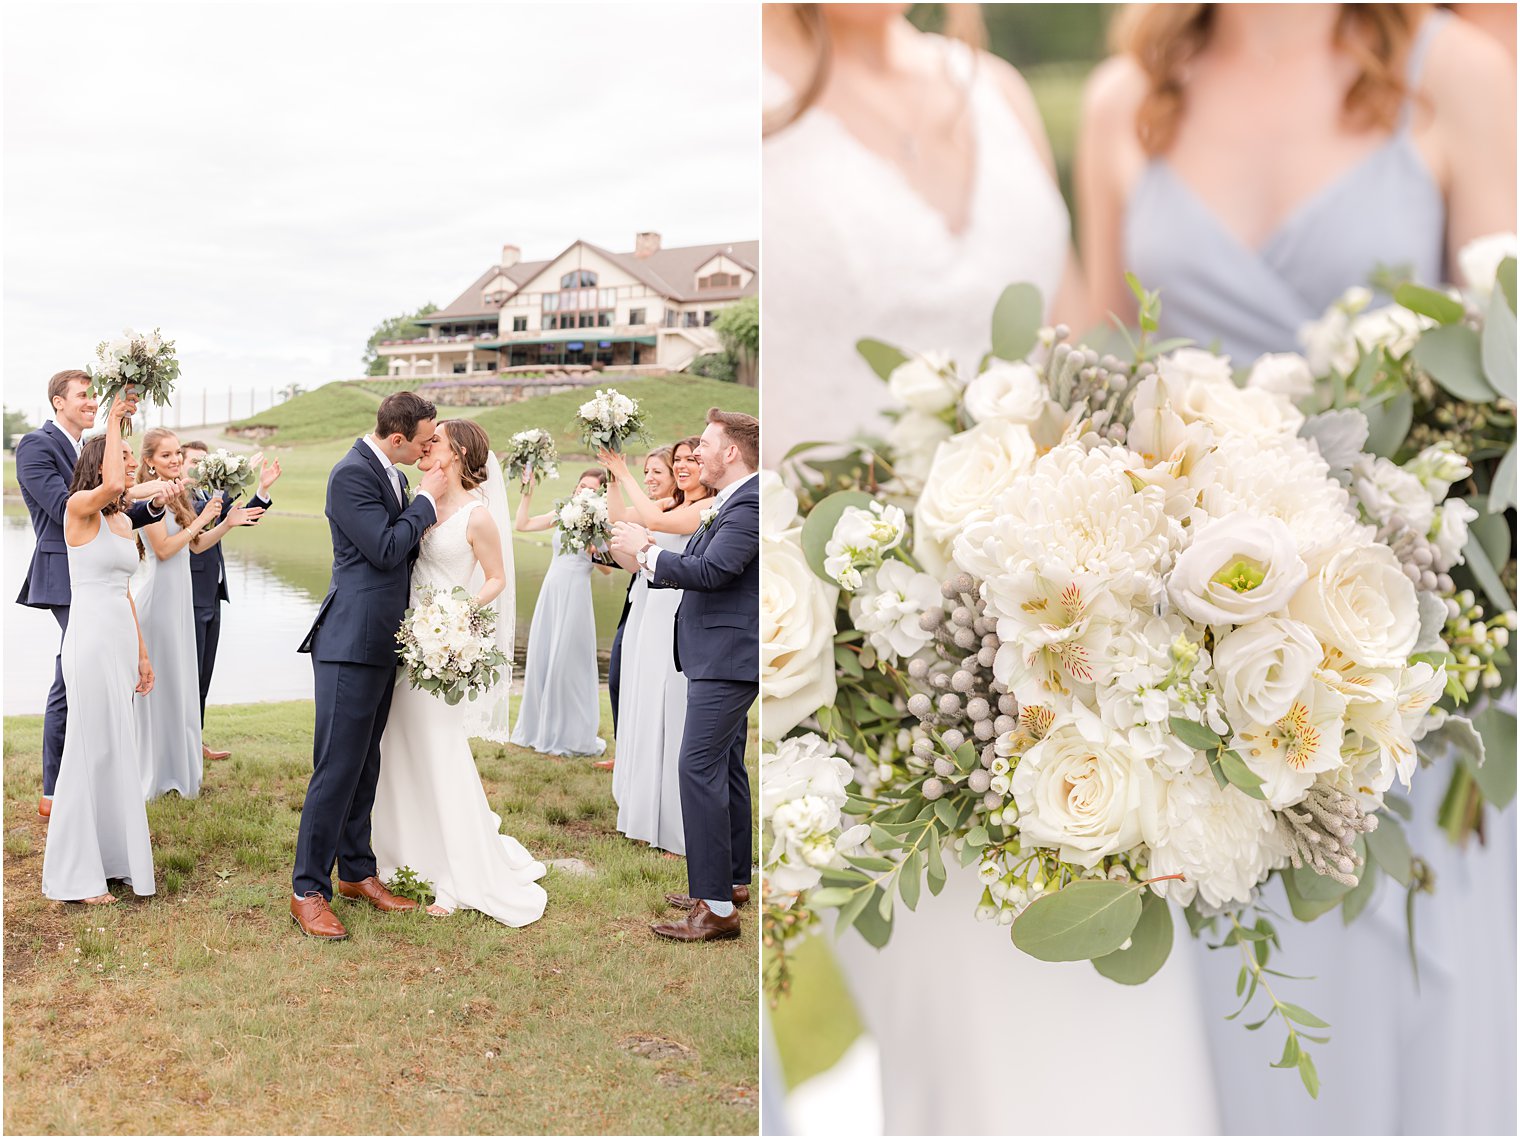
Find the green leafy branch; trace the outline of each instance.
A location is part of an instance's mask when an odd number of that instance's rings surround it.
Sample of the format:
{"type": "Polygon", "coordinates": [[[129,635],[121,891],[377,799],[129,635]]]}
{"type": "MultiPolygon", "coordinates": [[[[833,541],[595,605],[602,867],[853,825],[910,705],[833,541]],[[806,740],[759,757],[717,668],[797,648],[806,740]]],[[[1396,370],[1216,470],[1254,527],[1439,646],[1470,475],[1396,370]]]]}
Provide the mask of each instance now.
{"type": "Polygon", "coordinates": [[[1325,1029],[1331,1027],[1328,1023],[1299,1006],[1282,1000],[1275,993],[1266,977],[1294,980],[1308,980],[1267,968],[1272,948],[1281,948],[1275,929],[1263,916],[1250,927],[1241,924],[1238,914],[1230,913],[1231,930],[1214,950],[1238,944],[1242,952],[1243,962],[1237,981],[1237,996],[1245,995],[1243,1005],[1224,1019],[1232,1020],[1240,1016],[1250,1006],[1258,991],[1263,992],[1272,1005],[1266,1016],[1244,1026],[1251,1031],[1258,1030],[1276,1015],[1288,1033],[1281,1058],[1271,1066],[1277,1068],[1297,1068],[1305,1088],[1314,1099],[1318,1097],[1319,1077],[1311,1056],[1302,1042],[1329,1043],[1329,1036],[1315,1036],[1301,1030],[1305,1028],[1325,1029]]]}

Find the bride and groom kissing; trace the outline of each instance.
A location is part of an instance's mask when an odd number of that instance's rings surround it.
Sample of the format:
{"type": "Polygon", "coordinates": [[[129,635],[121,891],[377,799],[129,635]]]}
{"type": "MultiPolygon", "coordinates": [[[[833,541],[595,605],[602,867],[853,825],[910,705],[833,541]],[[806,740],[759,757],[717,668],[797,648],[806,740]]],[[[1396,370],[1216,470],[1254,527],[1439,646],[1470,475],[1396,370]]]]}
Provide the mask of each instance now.
{"type": "MultiPolygon", "coordinates": [[[[326,505],[333,546],[331,586],[299,651],[312,655],[315,678],[313,765],[298,832],[290,913],[303,934],[332,941],[348,937],[330,904],[335,863],[340,897],[391,913],[418,907],[388,890],[383,879],[405,865],[433,884],[437,899],[427,912],[441,916],[459,908],[475,909],[514,927],[539,919],[548,897],[538,882],[547,869],[501,829],[480,782],[469,740],[479,710],[453,706],[398,680],[397,634],[416,585],[465,586],[482,605],[501,598],[512,564],[504,481],[484,430],[468,419],[439,421],[433,404],[411,392],[398,392],[381,401],[374,433],[358,440],[329,476],[326,505]],[[415,465],[423,475],[414,499],[396,464],[415,465]]],[[[751,418],[736,444],[715,411],[703,438],[704,474],[715,474],[721,506],[684,555],[654,554],[643,528],[621,526],[611,543],[654,574],[653,586],[687,590],[677,617],[677,662],[692,680],[681,766],[691,898],[676,899],[689,916],[655,932],[680,941],[737,937],[735,901],[746,895],[752,856],[749,788],[742,764],[746,715],[758,689],[758,495],[752,477],[758,458],[758,425],[751,418]]],[[[471,702],[505,706],[510,681],[506,678],[471,702]]],[[[511,630],[511,614],[501,614],[497,630],[511,630]]]]}

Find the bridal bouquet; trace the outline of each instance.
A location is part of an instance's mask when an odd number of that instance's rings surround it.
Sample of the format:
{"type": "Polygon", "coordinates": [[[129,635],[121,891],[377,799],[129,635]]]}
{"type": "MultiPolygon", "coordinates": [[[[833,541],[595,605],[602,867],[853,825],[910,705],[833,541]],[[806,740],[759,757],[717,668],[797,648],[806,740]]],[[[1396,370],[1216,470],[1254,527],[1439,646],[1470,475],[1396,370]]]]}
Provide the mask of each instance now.
{"type": "Polygon", "coordinates": [[[444,699],[451,707],[498,684],[502,668],[509,663],[495,643],[494,636],[497,613],[492,607],[476,605],[468,591],[460,586],[447,593],[430,585],[418,587],[418,604],[406,611],[396,637],[401,649],[402,664],[412,685],[444,699]]]}
{"type": "Polygon", "coordinates": [[[230,500],[240,497],[257,484],[260,472],[247,456],[233,454],[224,449],[218,449],[209,453],[192,467],[191,477],[196,486],[208,494],[224,493],[230,500]]]}
{"type": "MultiPolygon", "coordinates": [[[[128,385],[134,386],[140,398],[161,406],[167,405],[180,370],[173,341],[162,340],[158,329],[145,335],[126,328],[121,337],[100,343],[96,349],[97,363],[87,369],[91,378],[90,392],[96,398],[104,413],[116,396],[128,385]]],[[[130,422],[123,424],[123,432],[130,434],[130,422]]]]}
{"type": "Polygon", "coordinates": [[[1390,287],[1395,304],[1372,309],[1370,291],[1351,288],[1320,318],[1301,330],[1315,383],[1297,394],[1306,409],[1356,409],[1370,422],[1367,452],[1353,469],[1351,489],[1392,548],[1425,547],[1430,557],[1426,569],[1446,592],[1454,581],[1461,614],[1451,642],[1454,674],[1474,700],[1473,731],[1442,732],[1442,745],[1456,762],[1441,813],[1442,826],[1454,841],[1481,829],[1485,802],[1505,807],[1515,795],[1513,694],[1516,680],[1507,640],[1514,629],[1515,541],[1510,514],[1516,503],[1516,237],[1500,233],[1468,244],[1457,257],[1469,290],[1436,290],[1407,281],[1390,287]],[[1483,762],[1489,750],[1502,757],[1496,764],[1483,762]]]}
{"type": "MultiPolygon", "coordinates": [[[[1170,954],[1175,903],[1196,935],[1210,930],[1243,955],[1237,992],[1248,1006],[1261,992],[1288,1034],[1282,1061],[1317,1095],[1318,1079],[1306,1045],[1325,1022],[1278,997],[1266,977],[1278,930],[1253,910],[1268,877],[1281,876],[1294,917],[1309,921],[1339,906],[1350,919],[1368,903],[1376,869],[1407,885],[1416,875],[1392,788],[1411,784],[1427,730],[1471,731],[1453,711],[1469,696],[1453,666],[1465,609],[1446,571],[1462,554],[1394,539],[1354,483],[1368,429],[1359,411],[1306,418],[1286,393],[1309,376],[1303,359],[1267,357],[1237,386],[1227,359],[1175,343],[1149,344],[1160,302],[1131,281],[1141,301],[1141,333],[1124,360],[1067,342],[1067,329],[1039,328],[1040,296],[1027,285],[1007,290],[994,317],[992,352],[969,374],[942,355],[912,355],[871,340],[859,348],[905,406],[887,442],[828,459],[793,455],[794,493],[771,474],[764,479],[761,692],[771,765],[794,775],[766,785],[766,940],[773,957],[828,908],[878,947],[889,939],[895,898],[910,909],[945,885],[947,858],[973,869],[984,886],[976,916],[1009,927],[1014,946],[1044,961],[1086,960],[1118,983],[1144,983],[1170,954]],[[856,790],[824,781],[833,756],[849,761],[856,790]]],[[[1407,471],[1438,504],[1458,472],[1450,452],[1435,448],[1407,471]]]]}
{"type": "Polygon", "coordinates": [[[553,479],[558,475],[557,452],[552,434],[540,428],[534,428],[513,434],[509,441],[509,447],[505,457],[505,473],[508,480],[523,480],[529,471],[534,471],[540,479],[553,479]]]}
{"type": "Polygon", "coordinates": [[[582,553],[597,547],[605,547],[610,538],[610,522],[605,492],[582,487],[566,498],[555,502],[556,523],[565,547],[577,553],[582,553]]]}
{"type": "Polygon", "coordinates": [[[637,401],[610,388],[605,391],[598,389],[593,398],[580,406],[576,414],[575,422],[589,450],[593,453],[602,448],[621,454],[628,439],[645,437],[645,415],[637,401]]]}

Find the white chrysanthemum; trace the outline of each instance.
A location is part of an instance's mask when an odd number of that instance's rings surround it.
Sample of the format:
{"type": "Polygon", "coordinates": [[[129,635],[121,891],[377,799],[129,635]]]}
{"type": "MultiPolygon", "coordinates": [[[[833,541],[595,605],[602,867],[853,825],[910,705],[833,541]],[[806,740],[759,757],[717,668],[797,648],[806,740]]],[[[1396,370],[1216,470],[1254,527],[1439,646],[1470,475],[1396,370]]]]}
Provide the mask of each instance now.
{"type": "Polygon", "coordinates": [[[1059,446],[1037,460],[1031,472],[1016,481],[995,504],[990,520],[973,522],[955,544],[955,564],[992,585],[1002,573],[1032,569],[1050,579],[1089,577],[1122,600],[1155,592],[1180,533],[1165,511],[1165,495],[1158,487],[1136,487],[1127,470],[1143,465],[1139,456],[1123,448],[1105,445],[1089,451],[1076,443],[1059,446]]]}
{"type": "Polygon", "coordinates": [[[901,561],[889,560],[881,565],[867,586],[852,599],[850,607],[851,617],[856,628],[866,633],[870,643],[880,657],[888,661],[912,656],[932,640],[934,635],[921,629],[919,618],[930,609],[940,609],[942,601],[939,583],[930,575],[917,572],[901,561]]]}
{"type": "Polygon", "coordinates": [[[1245,904],[1270,871],[1287,864],[1288,843],[1278,829],[1276,817],[1266,803],[1249,796],[1232,786],[1221,788],[1207,766],[1200,760],[1190,770],[1167,781],[1162,794],[1162,841],[1153,845],[1148,874],[1153,878],[1182,873],[1184,879],[1154,882],[1153,890],[1170,901],[1186,907],[1198,895],[1210,906],[1223,907],[1245,904]]]}

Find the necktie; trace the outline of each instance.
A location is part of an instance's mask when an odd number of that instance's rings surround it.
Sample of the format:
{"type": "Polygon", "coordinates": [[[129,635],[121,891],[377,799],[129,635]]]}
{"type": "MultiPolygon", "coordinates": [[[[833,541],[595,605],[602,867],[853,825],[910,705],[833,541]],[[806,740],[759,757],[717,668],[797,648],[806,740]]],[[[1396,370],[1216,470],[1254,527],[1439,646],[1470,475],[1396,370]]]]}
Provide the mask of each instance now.
{"type": "Polygon", "coordinates": [[[404,507],[405,503],[402,490],[399,471],[393,466],[389,466],[387,471],[398,503],[404,507]]]}

